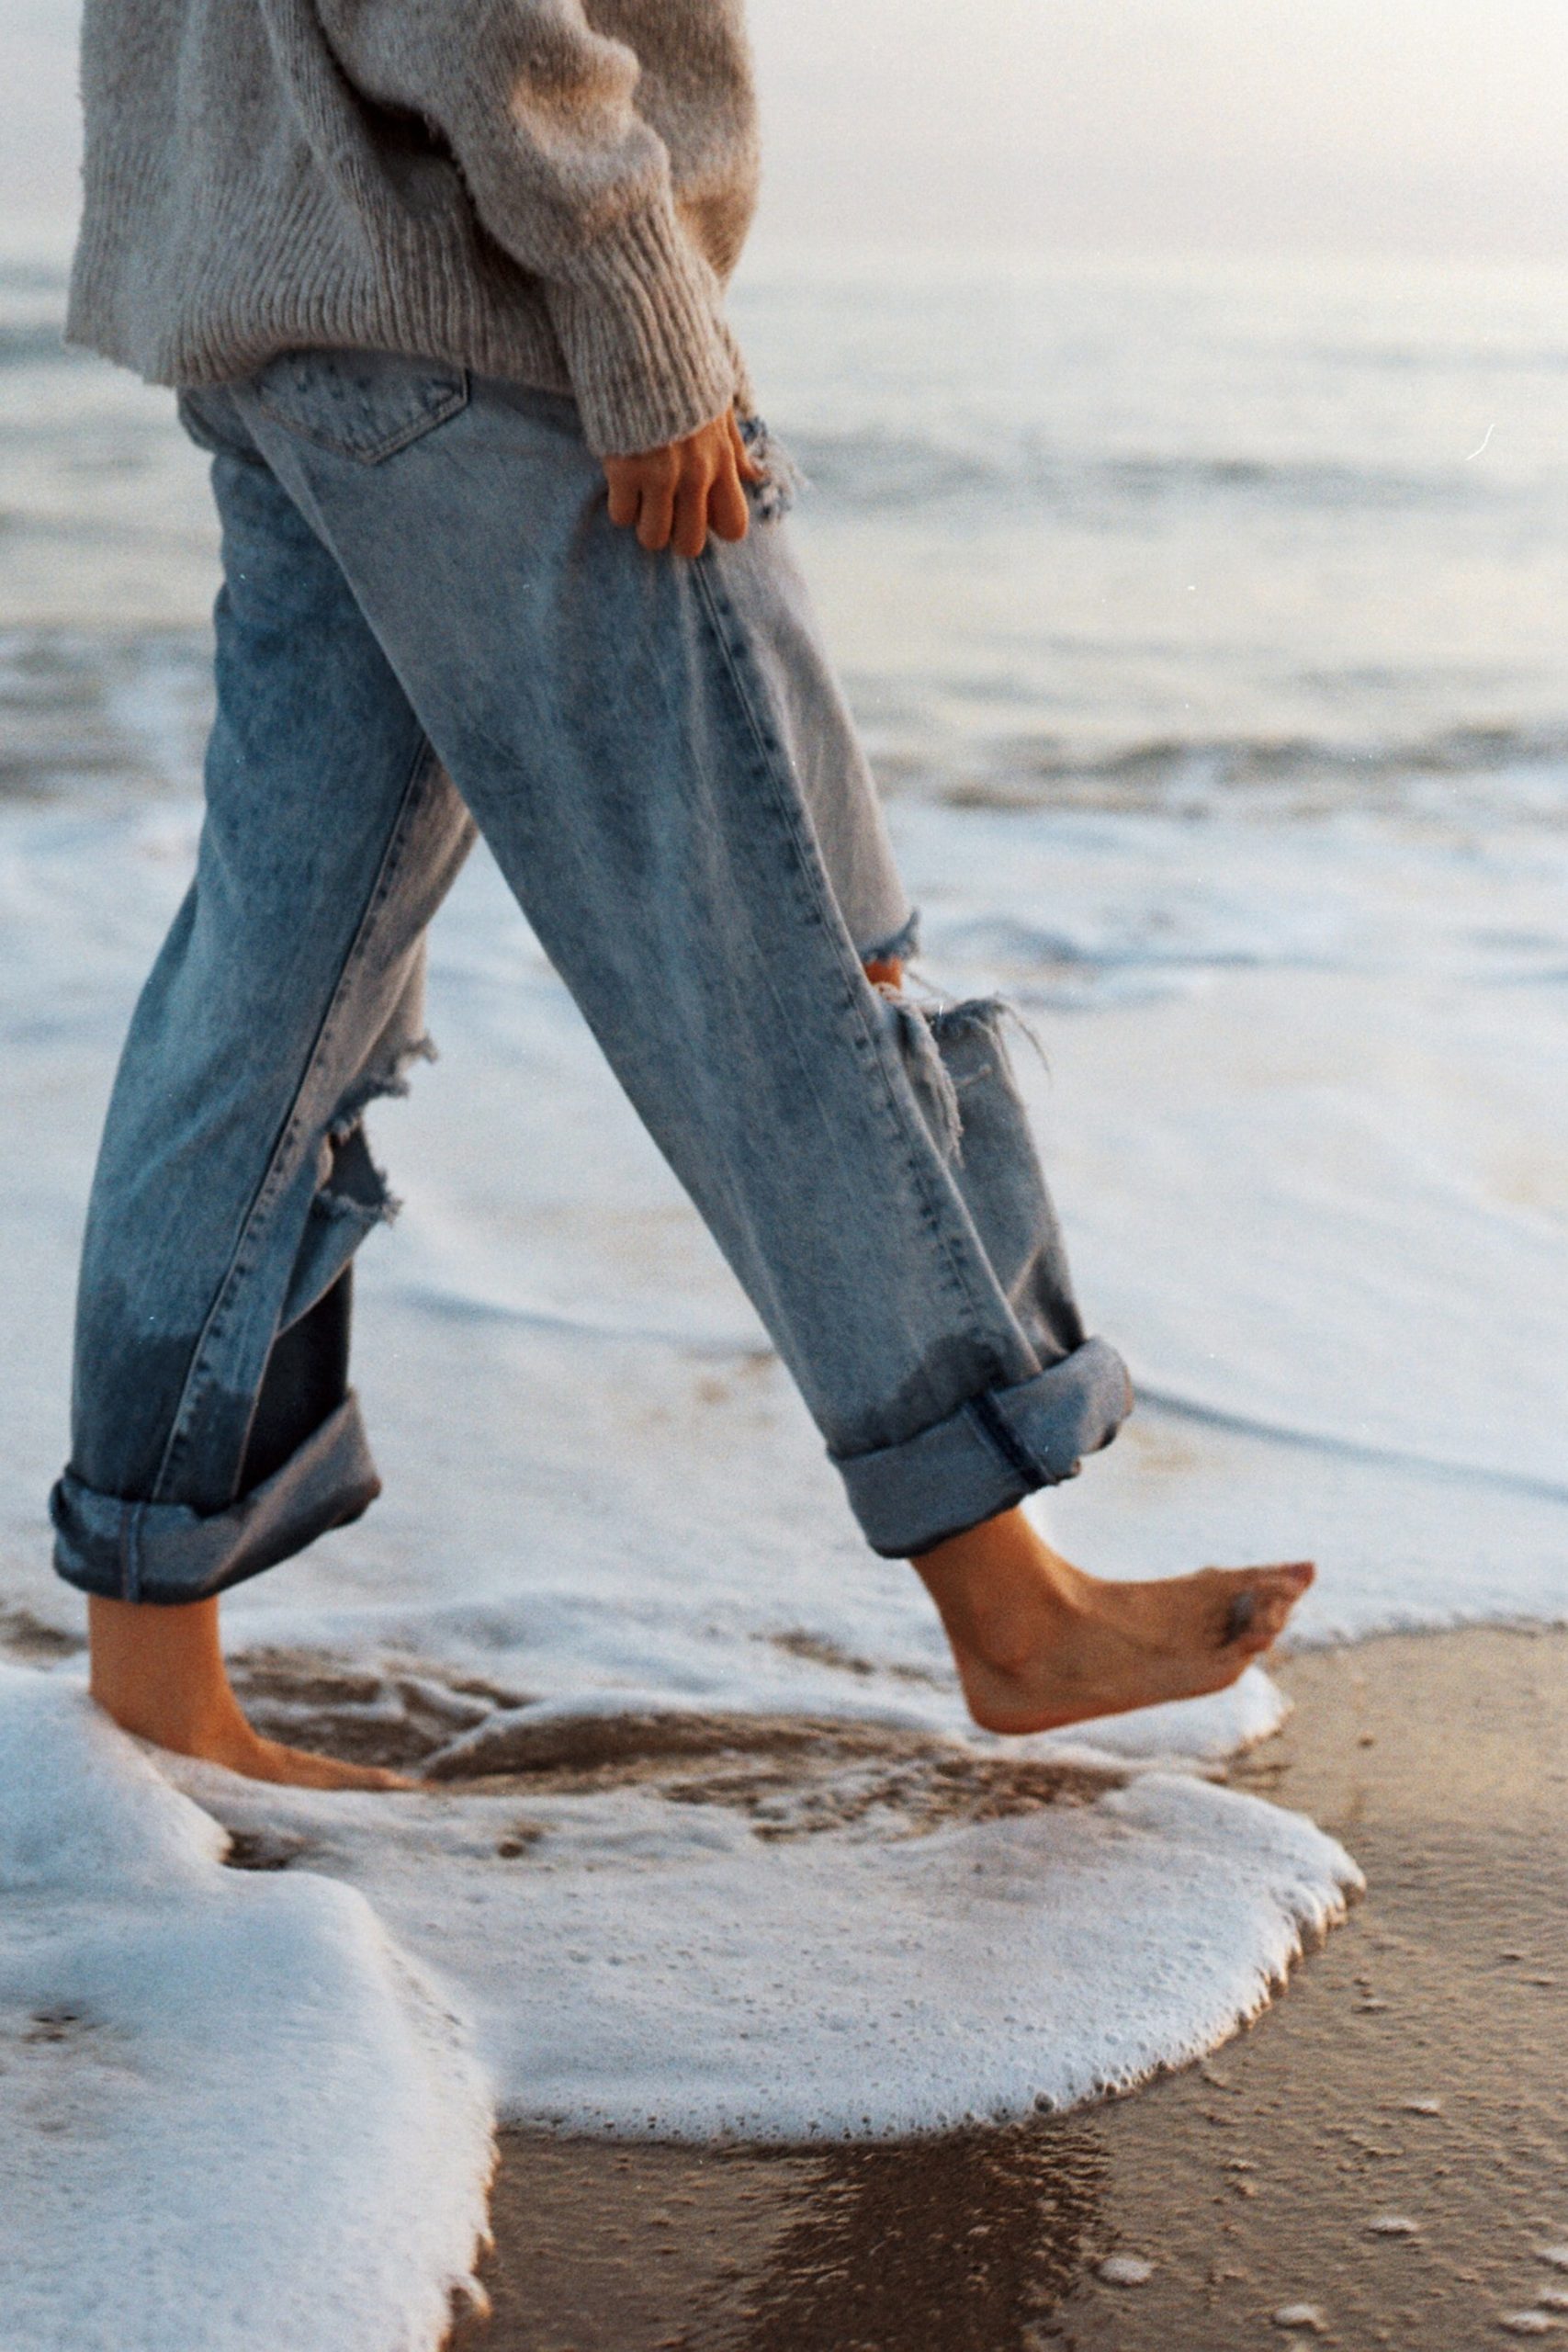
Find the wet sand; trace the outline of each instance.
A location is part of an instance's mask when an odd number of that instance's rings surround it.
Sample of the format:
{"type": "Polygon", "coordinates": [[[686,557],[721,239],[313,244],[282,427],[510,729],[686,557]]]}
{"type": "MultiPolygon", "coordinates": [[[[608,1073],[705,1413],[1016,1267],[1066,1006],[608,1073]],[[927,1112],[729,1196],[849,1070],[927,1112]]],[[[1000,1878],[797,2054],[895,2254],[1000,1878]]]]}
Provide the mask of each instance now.
{"type": "Polygon", "coordinates": [[[1269,2343],[1460,2352],[1568,2326],[1568,1633],[1472,1631],[1382,1640],[1284,1662],[1279,1673],[1298,1705],[1287,1730],[1233,1770],[1234,1783],[1304,1811],[1344,1840],[1368,1873],[1370,1894],[1257,2025],[1205,2064],[1113,2105],[1014,2130],[829,2149],[685,2149],[504,2133],[491,2217],[497,2244],[484,2271],[494,2316],[458,2322],[450,2352],[1229,2352],[1269,2343]],[[1137,2284],[1101,2277],[1104,2262],[1132,2264],[1137,2284]]]}

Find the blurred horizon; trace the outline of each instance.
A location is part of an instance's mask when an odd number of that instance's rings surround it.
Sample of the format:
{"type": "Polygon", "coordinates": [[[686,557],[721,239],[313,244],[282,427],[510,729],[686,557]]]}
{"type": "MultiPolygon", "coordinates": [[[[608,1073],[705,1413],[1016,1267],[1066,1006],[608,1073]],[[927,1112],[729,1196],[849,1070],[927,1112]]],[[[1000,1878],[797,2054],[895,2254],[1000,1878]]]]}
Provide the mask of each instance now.
{"type": "MultiPolygon", "coordinates": [[[[1077,254],[1404,257],[1472,263],[1561,262],[1568,253],[1568,144],[1561,136],[1562,91],[1568,86],[1568,13],[1554,0],[1496,0],[1485,13],[1450,0],[1389,0],[1377,11],[1341,0],[1124,0],[1110,14],[1090,0],[968,0],[961,20],[943,0],[866,0],[851,15],[831,0],[750,0],[762,96],[766,183],[757,234],[762,248],[896,247],[1077,254]]],[[[0,39],[0,215],[9,248],[59,250],[75,217],[79,141],[75,85],[76,0],[15,0],[0,39]]]]}

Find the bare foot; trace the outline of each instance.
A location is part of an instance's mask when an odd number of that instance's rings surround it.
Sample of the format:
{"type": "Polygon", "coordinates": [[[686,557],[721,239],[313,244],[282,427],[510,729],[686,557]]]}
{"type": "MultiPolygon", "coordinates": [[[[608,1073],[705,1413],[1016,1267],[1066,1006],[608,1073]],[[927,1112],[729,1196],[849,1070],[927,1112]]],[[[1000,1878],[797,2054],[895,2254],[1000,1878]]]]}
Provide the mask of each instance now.
{"type": "Polygon", "coordinates": [[[1106,1581],[1088,1576],[1055,1554],[1016,1509],[940,1544],[912,1562],[938,1605],[972,1716],[984,1729],[1021,1735],[1225,1689],[1275,1641],[1315,1571],[1305,1562],[1229,1570],[1208,1568],[1189,1576],[1143,1583],[1106,1581]]]}
{"type": "Polygon", "coordinates": [[[220,1645],[217,1600],[175,1606],[157,1606],[89,1598],[90,1688],[92,1696],[124,1730],[177,1754],[201,1758],[255,1780],[321,1789],[393,1790],[412,1788],[416,1784],[389,1770],[355,1765],[265,1739],[247,1722],[230,1684],[220,1645]]]}

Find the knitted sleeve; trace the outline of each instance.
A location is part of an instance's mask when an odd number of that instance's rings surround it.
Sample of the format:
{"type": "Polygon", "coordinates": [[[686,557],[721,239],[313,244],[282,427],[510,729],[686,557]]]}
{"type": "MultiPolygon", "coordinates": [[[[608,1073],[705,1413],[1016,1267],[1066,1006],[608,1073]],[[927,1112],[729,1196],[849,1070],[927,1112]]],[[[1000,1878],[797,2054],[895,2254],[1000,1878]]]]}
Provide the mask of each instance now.
{"type": "Polygon", "coordinates": [[[581,0],[315,0],[321,25],[347,78],[369,99],[421,114],[449,145],[486,230],[541,286],[572,380],[588,443],[599,454],[629,454],[684,436],[730,406],[742,369],[724,318],[719,278],[682,225],[672,195],[669,152],[636,106],[639,62],[630,47],[592,30],[581,0]]]}

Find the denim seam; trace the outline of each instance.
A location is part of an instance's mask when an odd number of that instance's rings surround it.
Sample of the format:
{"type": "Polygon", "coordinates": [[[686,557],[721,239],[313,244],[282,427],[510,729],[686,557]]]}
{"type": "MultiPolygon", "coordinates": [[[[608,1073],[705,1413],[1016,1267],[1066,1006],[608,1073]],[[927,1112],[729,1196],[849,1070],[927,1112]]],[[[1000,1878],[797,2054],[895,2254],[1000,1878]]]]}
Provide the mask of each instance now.
{"type": "Polygon", "coordinates": [[[227,459],[261,470],[266,470],[265,460],[254,449],[244,449],[220,435],[200,410],[190,389],[182,387],[176,393],[176,413],[182,428],[194,444],[215,459],[227,459]]]}
{"type": "Polygon", "coordinates": [[[1043,1482],[1039,1467],[1008,1425],[992,1392],[979,1393],[969,1400],[968,1409],[972,1418],[998,1453],[1016,1474],[1025,1480],[1031,1490],[1043,1482]]]}
{"type": "MultiPolygon", "coordinates": [[[[719,657],[726,679],[739,706],[740,720],[750,740],[754,768],[748,764],[747,776],[756,773],[770,797],[774,814],[781,820],[789,849],[804,849],[787,797],[772,790],[773,779],[769,770],[769,739],[757,723],[719,630],[714,631],[712,613],[707,614],[710,634],[716,634],[719,657]]],[[[781,1034],[789,1034],[788,1018],[767,957],[756,944],[750,961],[759,988],[766,991],[781,1023],[781,1034]]],[[[819,897],[807,889],[803,901],[804,920],[831,946],[836,935],[819,897]]],[[[831,1125],[831,1114],[809,1062],[801,1055],[796,1064],[826,1125],[831,1125]]],[[[803,855],[795,860],[797,885],[807,859],[803,855]]],[[[849,983],[849,965],[840,958],[839,978],[849,983]]],[[[845,1009],[853,1011],[852,985],[845,989],[845,1009]]],[[[858,1059],[864,1060],[858,1035],[854,1041],[858,1059]]]]}
{"type": "MultiPolygon", "coordinates": [[[[694,567],[727,671],[759,753],[761,771],[795,852],[795,877],[807,895],[810,913],[829,939],[842,946],[841,925],[834,925],[818,860],[809,854],[795,794],[780,789],[778,768],[783,750],[758,708],[742,670],[748,656],[742,624],[705,562],[694,567]]],[[[865,978],[851,943],[839,957],[843,999],[862,1063],[873,1079],[894,1140],[900,1146],[914,1185],[916,1206],[938,1254],[949,1287],[966,1314],[972,1336],[983,1337],[983,1319],[953,1246],[939,1203],[933,1196],[877,1040],[871,1033],[864,1008],[865,978]]]]}
{"type": "Polygon", "coordinates": [[[120,1597],[131,1603],[140,1600],[141,1594],[140,1526],[142,1506],[131,1501],[122,1503],[119,1516],[118,1550],[118,1554],[120,1597]]]}
{"type": "MultiPolygon", "coordinates": [[[[758,758],[759,775],[769,790],[793,851],[796,886],[804,889],[807,915],[830,944],[838,944],[839,934],[815,877],[792,794],[778,791],[773,763],[781,755],[780,746],[758,712],[740,673],[741,662],[728,636],[726,624],[739,633],[739,617],[698,566],[694,567],[716,642],[758,758]]],[[[850,1014],[858,1059],[882,1075],[874,1041],[866,1034],[856,983],[863,976],[857,956],[852,974],[849,956],[840,954],[838,959],[844,1011],[850,1014]]],[[[919,1170],[907,1136],[895,1132],[913,1177],[919,1182],[919,1170]]],[[[922,1189],[919,1205],[926,1223],[934,1229],[935,1220],[922,1189]]]]}
{"type": "MultiPolygon", "coordinates": [[[[832,941],[839,942],[843,926],[831,923],[818,861],[807,855],[794,794],[780,792],[776,769],[781,749],[760,716],[740,669],[744,650],[732,643],[730,630],[743,639],[742,625],[716,582],[710,560],[700,558],[692,568],[715,638],[760,756],[761,769],[796,853],[796,878],[808,894],[811,913],[832,941]]],[[[940,1203],[932,1196],[909,1131],[907,1115],[890,1081],[886,1061],[867,1022],[862,995],[869,992],[860,963],[847,939],[840,961],[845,1008],[850,1013],[863,1064],[868,1062],[877,1080],[879,1095],[917,1189],[918,1205],[941,1257],[949,1283],[970,1317],[971,1336],[984,1339],[984,1320],[945,1227],[940,1203]]]]}
{"type": "Polygon", "coordinates": [[[152,1499],[159,1504],[174,1498],[167,1490],[184,1458],[196,1420],[211,1383],[210,1358],[228,1326],[230,1311],[254,1266],[266,1222],[291,1174],[303,1124],[301,1102],[333,1041],[341,1012],[399,871],[412,820],[438,761],[423,730],[377,875],[314,1041],[304,1061],[285,1123],[241,1228],[231,1259],[199,1336],[153,1487],[152,1499]]]}
{"type": "Polygon", "coordinates": [[[311,427],[269,399],[255,382],[251,387],[252,397],[265,415],[292,434],[332,454],[370,468],[397,454],[432,430],[460,413],[470,403],[471,385],[467,369],[456,369],[459,381],[441,400],[373,445],[362,448],[343,438],[311,427]]]}

